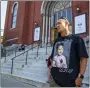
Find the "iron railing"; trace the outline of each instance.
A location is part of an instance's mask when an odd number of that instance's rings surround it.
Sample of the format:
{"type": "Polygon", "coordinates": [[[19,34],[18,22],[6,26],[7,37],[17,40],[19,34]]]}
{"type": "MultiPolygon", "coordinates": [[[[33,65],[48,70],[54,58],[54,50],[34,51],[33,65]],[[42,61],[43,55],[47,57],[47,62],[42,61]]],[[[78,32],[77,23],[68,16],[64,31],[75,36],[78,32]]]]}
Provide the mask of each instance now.
{"type": "Polygon", "coordinates": [[[26,56],[25,65],[27,65],[28,53],[28,51],[32,50],[37,47],[37,56],[38,58],[38,53],[40,44],[39,44],[36,46],[31,48],[26,51],[25,51],[22,53],[16,56],[11,59],[12,60],[11,73],[12,75],[13,71],[13,63],[15,58],[20,56],[25,53],[26,53],[26,56]]]}
{"type": "MultiPolygon", "coordinates": [[[[6,62],[7,52],[9,52],[7,53],[15,51],[15,55],[16,57],[17,49],[22,47],[20,46],[16,46],[15,48],[8,50],[7,51],[5,47],[4,51],[5,49],[5,58],[4,62],[6,62]]],[[[34,44],[32,43],[29,45],[25,46],[24,53],[25,51],[25,49],[29,46],[34,44]]]]}

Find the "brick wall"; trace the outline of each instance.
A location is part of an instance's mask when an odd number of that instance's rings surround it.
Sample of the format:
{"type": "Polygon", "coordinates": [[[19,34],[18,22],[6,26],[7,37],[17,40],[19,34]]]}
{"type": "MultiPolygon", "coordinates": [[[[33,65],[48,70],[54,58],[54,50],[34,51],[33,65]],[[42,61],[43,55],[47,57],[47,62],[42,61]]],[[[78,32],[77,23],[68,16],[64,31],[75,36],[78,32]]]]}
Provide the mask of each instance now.
{"type": "Polygon", "coordinates": [[[72,5],[72,12],[73,26],[73,30],[74,28],[74,17],[81,14],[86,13],[87,23],[86,27],[88,28],[86,30],[88,31],[84,34],[79,35],[82,37],[90,36],[89,35],[89,19],[88,21],[89,17],[89,2],[87,1],[77,1],[73,0],[72,5]],[[78,13],[76,9],[77,9],[78,6],[80,9],[80,13],[78,13]]]}

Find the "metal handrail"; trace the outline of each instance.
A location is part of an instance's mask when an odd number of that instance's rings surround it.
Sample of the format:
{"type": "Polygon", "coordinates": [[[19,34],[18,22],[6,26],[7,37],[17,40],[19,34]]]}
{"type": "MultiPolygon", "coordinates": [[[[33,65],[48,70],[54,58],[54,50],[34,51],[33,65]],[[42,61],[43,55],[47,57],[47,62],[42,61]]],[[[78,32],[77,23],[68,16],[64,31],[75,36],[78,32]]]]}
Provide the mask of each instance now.
{"type": "Polygon", "coordinates": [[[6,55],[7,51],[10,52],[14,50],[15,48],[15,55],[16,57],[16,52],[17,48],[21,47],[19,46],[16,47],[10,50],[6,50],[6,47],[5,50],[5,61],[3,62],[6,62],[6,58],[7,56],[6,55]]]}
{"type": "MultiPolygon", "coordinates": [[[[6,62],[6,58],[7,56],[6,55],[7,51],[10,52],[8,51],[13,51],[15,48],[15,55],[16,57],[17,48],[22,47],[20,46],[16,46],[16,47],[10,50],[7,50],[5,48],[5,61],[3,62],[6,62]]],[[[25,45],[25,49],[27,47],[30,46],[28,45],[26,46],[25,45]]],[[[34,45],[33,44],[33,41],[32,43],[30,45],[34,45]]],[[[24,53],[25,51],[25,50],[24,48],[24,53]]]]}
{"type": "Polygon", "coordinates": [[[41,43],[37,45],[38,46],[33,47],[26,51],[16,56],[11,59],[12,60],[11,73],[12,75],[13,71],[13,60],[17,57],[21,56],[22,54],[26,53],[26,58],[25,65],[27,65],[27,63],[28,51],[29,51],[37,47],[37,56],[38,58],[38,53],[39,47],[41,43]]]}

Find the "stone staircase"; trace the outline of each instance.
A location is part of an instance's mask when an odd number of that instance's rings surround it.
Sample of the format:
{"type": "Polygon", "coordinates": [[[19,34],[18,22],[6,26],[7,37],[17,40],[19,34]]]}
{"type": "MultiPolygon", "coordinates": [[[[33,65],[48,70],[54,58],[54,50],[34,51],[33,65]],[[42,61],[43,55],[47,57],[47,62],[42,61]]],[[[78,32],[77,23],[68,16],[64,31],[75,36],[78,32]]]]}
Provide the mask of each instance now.
{"type": "MultiPolygon", "coordinates": [[[[45,48],[41,48],[39,49],[38,58],[37,55],[37,48],[34,49],[29,51],[28,54],[27,65],[25,65],[26,57],[26,53],[25,53],[20,56],[15,58],[14,63],[13,69],[13,73],[12,75],[26,79],[32,80],[36,82],[45,83],[45,85],[47,80],[48,82],[48,69],[46,63],[46,61],[45,61],[51,53],[52,49],[52,47],[48,47],[47,54],[46,56],[46,50],[45,48]]],[[[8,56],[7,55],[6,63],[4,63],[4,56],[1,60],[1,73],[7,74],[11,74],[11,66],[12,62],[11,58],[15,56],[13,53],[12,55],[8,56]]],[[[89,66],[87,63],[87,68],[85,74],[85,76],[83,82],[84,84],[88,84],[89,86],[89,66]]],[[[25,51],[22,51],[20,52],[15,53],[18,55],[24,52],[25,51]]],[[[28,47],[25,49],[27,50],[30,48],[28,47]]]]}
{"type": "MultiPolygon", "coordinates": [[[[38,54],[38,58],[37,55],[37,49],[33,49],[33,52],[32,50],[28,52],[27,66],[26,64],[25,66],[26,54],[27,53],[25,53],[20,56],[15,58],[14,61],[13,68],[13,72],[12,76],[13,75],[23,78],[28,79],[42,83],[46,83],[47,80],[48,82],[48,69],[46,63],[46,61],[45,61],[51,53],[52,49],[52,47],[48,47],[48,51],[46,56],[46,52],[45,48],[40,48],[38,54]]],[[[1,60],[1,72],[5,74],[11,74],[11,71],[12,62],[11,58],[15,56],[13,55],[11,55],[7,57],[6,62],[5,64],[4,61],[4,56],[1,60]]],[[[21,52],[17,52],[17,56],[18,55],[21,53],[23,53],[23,51],[21,52]]]]}

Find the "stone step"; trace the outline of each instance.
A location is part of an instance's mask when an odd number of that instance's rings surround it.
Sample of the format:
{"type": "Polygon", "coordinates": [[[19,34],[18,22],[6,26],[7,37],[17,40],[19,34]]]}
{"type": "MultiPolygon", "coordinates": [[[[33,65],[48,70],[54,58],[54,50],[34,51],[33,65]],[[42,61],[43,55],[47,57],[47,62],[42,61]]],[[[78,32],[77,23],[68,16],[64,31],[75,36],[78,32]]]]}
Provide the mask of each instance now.
{"type": "MultiPolygon", "coordinates": [[[[36,63],[34,59],[34,61],[30,60],[32,61],[28,60],[28,67],[33,67],[37,68],[38,67],[43,67],[41,68],[47,67],[46,62],[44,61],[36,61],[36,63]]],[[[19,68],[22,67],[23,64],[25,67],[25,60],[24,62],[20,62],[20,63],[14,61],[13,67],[15,68],[19,68]]],[[[11,61],[7,63],[0,65],[4,68],[11,68],[12,63],[11,62],[11,61]]]]}
{"type": "MultiPolygon", "coordinates": [[[[42,65],[40,66],[45,65],[46,65],[46,64],[45,60],[40,60],[42,61],[38,60],[34,60],[36,59],[30,60],[31,59],[27,60],[28,65],[29,64],[36,65],[42,65]]],[[[25,65],[25,61],[26,63],[25,59],[24,61],[14,61],[13,65],[14,64],[15,65],[21,64],[19,65],[25,65]]],[[[8,65],[6,66],[11,66],[12,64],[12,61],[8,61],[10,62],[2,63],[3,64],[0,66],[6,65],[4,66],[8,65]]]]}
{"type": "Polygon", "coordinates": [[[46,75],[48,74],[48,70],[43,70],[39,69],[41,70],[38,70],[34,69],[36,70],[30,69],[32,70],[28,69],[23,71],[35,74],[39,74],[46,75]]]}
{"type": "Polygon", "coordinates": [[[9,69],[2,69],[1,67],[1,72],[4,73],[10,74],[11,72],[11,70],[9,69]]]}
{"type": "Polygon", "coordinates": [[[46,69],[47,70],[35,69],[25,69],[27,70],[19,69],[13,69],[17,71],[17,72],[20,71],[25,72],[29,74],[29,73],[33,73],[33,76],[35,74],[47,76],[48,74],[48,70],[46,69]]]}
{"type": "MultiPolygon", "coordinates": [[[[28,72],[29,71],[30,72],[39,73],[43,73],[44,74],[48,72],[48,68],[44,66],[32,66],[28,65],[31,67],[26,66],[22,68],[22,66],[20,65],[16,66],[15,67],[14,65],[13,70],[22,70],[28,72]]],[[[7,66],[6,68],[6,66],[2,66],[1,70],[11,70],[11,66],[7,66]]]]}
{"type": "MultiPolygon", "coordinates": [[[[46,82],[48,79],[48,69],[46,63],[46,61],[45,61],[49,56],[51,53],[51,49],[50,51],[48,47],[47,54],[46,56],[46,52],[45,48],[40,48],[38,54],[38,58],[37,55],[37,47],[35,50],[34,48],[32,52],[32,50],[28,52],[27,65],[25,65],[26,55],[26,53],[21,55],[22,56],[19,56],[14,59],[13,74],[19,76],[19,77],[23,77],[28,79],[37,81],[41,82],[46,83],[46,82]],[[22,66],[22,65],[24,65],[23,69],[22,66]]],[[[10,74],[11,72],[11,68],[12,60],[9,59],[12,59],[8,57],[8,59],[6,63],[5,62],[3,66],[2,64],[2,69],[1,70],[2,72],[10,74]]],[[[16,55],[23,53],[24,52],[17,52],[16,55]]]]}
{"type": "MultiPolygon", "coordinates": [[[[47,74],[39,73],[34,74],[36,73],[34,72],[29,72],[31,71],[27,72],[24,71],[20,70],[22,71],[18,70],[13,70],[13,74],[19,76],[19,77],[23,77],[34,81],[38,81],[41,82],[46,83],[46,82],[48,79],[48,74],[46,73],[47,74]]],[[[0,71],[3,73],[5,73],[10,74],[11,72],[11,70],[9,69],[4,69],[0,71]]]]}
{"type": "Polygon", "coordinates": [[[34,85],[39,88],[42,87],[49,87],[49,84],[48,83],[44,83],[36,81],[30,80],[26,78],[17,76],[18,75],[12,75],[14,74],[10,75],[12,74],[7,74],[1,73],[1,75],[7,78],[9,78],[20,81],[26,83],[33,85],[34,85]]]}
{"type": "MultiPolygon", "coordinates": [[[[43,65],[41,64],[46,64],[46,61],[45,60],[37,59],[38,58],[34,59],[29,59],[31,58],[27,59],[27,63],[30,64],[35,63],[33,64],[38,64],[43,65]]],[[[26,60],[24,59],[20,59],[18,60],[14,60],[14,63],[15,65],[20,64],[25,64],[26,60]]],[[[2,63],[2,65],[11,65],[12,64],[12,60],[7,61],[6,63],[2,63]]]]}
{"type": "MultiPolygon", "coordinates": [[[[26,54],[27,53],[23,54],[22,55],[15,58],[16,61],[21,61],[24,57],[26,60],[26,54]]],[[[51,53],[47,55],[44,54],[46,53],[42,54],[44,53],[40,53],[38,56],[39,57],[41,58],[39,59],[44,59],[45,58],[46,59],[51,53]]],[[[33,60],[36,56],[37,58],[37,56],[34,52],[34,54],[30,53],[29,55],[28,53],[28,58],[32,58],[31,59],[33,58],[33,60]]],[[[12,58],[16,56],[11,55],[13,56],[9,56],[7,57],[6,58],[7,61],[12,59],[12,58]]],[[[3,58],[4,59],[5,59],[5,57],[3,58]]],[[[4,62],[4,60],[2,61],[4,62]]]]}
{"type": "MultiPolygon", "coordinates": [[[[22,64],[17,64],[19,65],[13,65],[13,69],[16,68],[22,68],[22,64]]],[[[10,68],[11,70],[11,65],[4,65],[1,67],[2,69],[7,68],[7,69],[10,68]]]]}
{"type": "Polygon", "coordinates": [[[28,71],[32,70],[36,69],[35,70],[47,71],[49,69],[45,66],[41,67],[43,66],[32,66],[28,65],[30,66],[26,66],[22,69],[26,71],[26,70],[30,70],[28,71]]]}
{"type": "MultiPolygon", "coordinates": [[[[20,66],[25,64],[25,62],[21,62],[21,63],[14,62],[13,65],[13,66],[17,67],[15,66],[20,66]]],[[[8,67],[12,66],[12,62],[9,62],[5,64],[0,65],[3,67],[6,66],[8,67]]]]}
{"type": "MultiPolygon", "coordinates": [[[[35,68],[36,69],[40,69],[47,68],[47,65],[42,64],[44,63],[40,64],[42,63],[36,64],[38,63],[34,64],[36,63],[32,64],[34,63],[28,65],[26,68],[25,65],[26,64],[20,64],[22,63],[19,64],[15,64],[14,62],[13,69],[25,67],[23,68],[27,69],[27,67],[31,68],[30,67],[34,69],[35,68]]],[[[11,63],[7,64],[2,65],[2,69],[11,69],[11,65],[12,67],[11,63]]]]}
{"type": "Polygon", "coordinates": [[[36,74],[28,72],[18,71],[19,72],[15,71],[17,72],[14,71],[14,74],[20,76],[20,77],[24,77],[28,79],[41,82],[46,83],[47,79],[48,81],[48,76],[47,76],[40,74],[36,74]]]}

